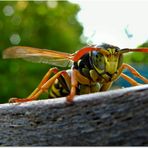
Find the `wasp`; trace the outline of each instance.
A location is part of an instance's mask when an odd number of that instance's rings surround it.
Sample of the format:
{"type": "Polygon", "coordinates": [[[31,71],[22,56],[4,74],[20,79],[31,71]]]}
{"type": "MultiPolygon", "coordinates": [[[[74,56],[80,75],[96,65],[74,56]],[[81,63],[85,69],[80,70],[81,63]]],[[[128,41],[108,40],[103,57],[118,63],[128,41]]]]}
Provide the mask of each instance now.
{"type": "Polygon", "coordinates": [[[47,92],[49,93],[49,98],[54,98],[67,96],[67,102],[72,102],[75,95],[87,94],[96,92],[101,91],[106,91],[112,86],[113,82],[117,80],[120,76],[130,83],[133,86],[141,85],[132,78],[123,73],[123,69],[128,69],[133,75],[141,79],[144,83],[148,83],[148,79],[144,77],[139,73],[131,66],[123,62],[123,54],[130,52],[148,52],[148,48],[139,48],[131,49],[127,48],[121,49],[119,47],[104,43],[100,45],[94,45],[85,47],[72,54],[68,53],[55,51],[46,49],[32,48],[34,47],[18,46],[10,47],[4,50],[3,54],[3,58],[21,58],[30,61],[34,62],[45,63],[55,66],[67,67],[68,65],[72,69],[66,70],[58,71],[57,67],[49,69],[39,84],[36,88],[28,97],[24,98],[11,98],[8,102],[22,102],[31,101],[37,99],[42,93],[47,92]]]}

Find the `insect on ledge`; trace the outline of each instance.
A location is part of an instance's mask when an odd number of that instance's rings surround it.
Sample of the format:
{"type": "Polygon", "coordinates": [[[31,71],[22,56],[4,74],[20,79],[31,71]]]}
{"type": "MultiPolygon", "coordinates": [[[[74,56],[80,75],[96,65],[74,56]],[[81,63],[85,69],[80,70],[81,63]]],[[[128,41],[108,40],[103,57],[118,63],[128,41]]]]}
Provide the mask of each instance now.
{"type": "Polygon", "coordinates": [[[148,84],[148,79],[143,76],[134,68],[128,64],[123,62],[124,54],[130,52],[141,52],[148,53],[148,48],[138,48],[132,49],[128,48],[120,49],[119,47],[104,43],[105,44],[88,46],[84,47],[76,52],[72,54],[45,49],[33,48],[34,47],[19,46],[9,47],[3,51],[3,59],[12,58],[21,58],[29,61],[41,63],[46,63],[51,65],[64,67],[69,66],[69,70],[64,70],[60,71],[56,68],[50,68],[39,84],[35,89],[28,97],[24,98],[10,98],[9,102],[25,102],[35,100],[39,97],[42,93],[47,92],[49,93],[49,98],[53,98],[62,97],[66,96],[68,102],[72,102],[75,95],[87,94],[101,91],[105,91],[109,89],[116,80],[120,77],[124,79],[133,86],[141,85],[132,78],[123,73],[123,70],[126,69],[132,73],[133,75],[137,77],[143,81],[143,83],[148,84]]]}

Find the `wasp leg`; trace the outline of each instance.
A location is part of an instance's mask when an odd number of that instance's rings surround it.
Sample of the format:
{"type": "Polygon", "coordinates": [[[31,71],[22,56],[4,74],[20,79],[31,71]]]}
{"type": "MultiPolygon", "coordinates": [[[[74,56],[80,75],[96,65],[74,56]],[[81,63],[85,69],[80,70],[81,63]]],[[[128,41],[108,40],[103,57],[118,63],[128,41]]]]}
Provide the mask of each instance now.
{"type": "Polygon", "coordinates": [[[62,75],[64,78],[67,85],[70,91],[71,85],[71,78],[67,71],[63,71],[62,75]]]}
{"type": "MultiPolygon", "coordinates": [[[[61,76],[63,74],[64,77],[66,72],[67,71],[62,71],[58,72],[52,77],[44,83],[41,83],[43,82],[44,79],[45,81],[44,77],[40,84],[39,85],[40,87],[34,90],[36,91],[32,92],[34,93],[29,96],[31,96],[29,99],[29,97],[21,99],[19,98],[12,98],[8,101],[13,103],[14,102],[23,102],[32,101],[36,99],[46,90],[53,84],[55,80],[61,76]],[[42,86],[40,85],[42,84],[42,86]]],[[[53,71],[52,69],[51,71],[53,71]]]]}
{"type": "Polygon", "coordinates": [[[121,73],[120,77],[121,76],[122,77],[132,85],[135,86],[142,85],[140,83],[136,82],[136,81],[125,74],[121,73]]]}
{"type": "Polygon", "coordinates": [[[144,83],[148,83],[148,79],[139,74],[136,70],[137,69],[135,69],[131,66],[127,64],[123,63],[120,69],[119,68],[119,73],[120,73],[124,70],[122,69],[126,69],[126,68],[135,76],[141,79],[144,83]]]}
{"type": "Polygon", "coordinates": [[[38,92],[32,97],[35,99],[36,99],[46,90],[50,87],[51,87],[51,86],[54,82],[54,81],[60,77],[61,75],[68,81],[66,82],[70,82],[68,80],[68,75],[66,71],[62,71],[58,72],[45,83],[40,87],[38,92]]]}
{"type": "Polygon", "coordinates": [[[90,80],[86,77],[81,74],[80,73],[79,71],[75,69],[76,77],[77,81],[81,84],[86,85],[90,84],[90,80]]]}
{"type": "Polygon", "coordinates": [[[90,84],[90,80],[82,75],[81,75],[79,71],[75,69],[72,70],[71,79],[71,88],[70,93],[67,97],[67,101],[71,103],[72,102],[74,97],[76,93],[76,88],[78,84],[78,82],[82,84],[90,84]]]}
{"type": "Polygon", "coordinates": [[[108,90],[111,86],[113,82],[110,82],[103,84],[100,90],[100,91],[104,91],[108,90]]]}
{"type": "Polygon", "coordinates": [[[74,68],[71,73],[71,88],[70,93],[67,97],[67,102],[71,103],[73,100],[74,95],[75,97],[76,92],[76,88],[78,84],[77,80],[76,79],[76,71],[74,68]]]}
{"type": "Polygon", "coordinates": [[[28,97],[23,99],[19,98],[12,98],[8,101],[11,103],[12,102],[25,102],[34,100],[33,97],[39,90],[44,83],[48,80],[52,73],[54,73],[54,74],[58,72],[58,69],[56,68],[53,68],[49,69],[49,70],[45,75],[37,87],[28,97]]]}
{"type": "Polygon", "coordinates": [[[42,85],[46,83],[53,72],[55,75],[58,71],[58,69],[56,68],[53,68],[49,69],[49,70],[45,75],[37,87],[27,98],[30,98],[38,92],[42,85]]]}

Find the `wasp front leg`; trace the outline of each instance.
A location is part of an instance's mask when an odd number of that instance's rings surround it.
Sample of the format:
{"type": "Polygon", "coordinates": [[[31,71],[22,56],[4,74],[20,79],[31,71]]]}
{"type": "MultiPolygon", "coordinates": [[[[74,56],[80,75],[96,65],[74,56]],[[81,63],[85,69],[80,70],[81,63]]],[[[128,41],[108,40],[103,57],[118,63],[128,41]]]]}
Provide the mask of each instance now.
{"type": "Polygon", "coordinates": [[[79,71],[75,69],[73,69],[71,75],[71,88],[70,93],[67,97],[67,101],[70,102],[72,102],[74,97],[76,94],[76,88],[78,84],[78,82],[83,85],[89,85],[90,84],[90,80],[82,75],[81,75],[79,71]]]}
{"type": "Polygon", "coordinates": [[[142,85],[130,77],[123,73],[122,72],[120,76],[130,83],[132,86],[135,86],[142,85]]]}
{"type": "Polygon", "coordinates": [[[76,69],[72,70],[71,77],[71,88],[70,93],[67,97],[67,102],[71,102],[70,103],[72,102],[74,97],[76,93],[76,88],[78,84],[77,80],[76,79],[76,70],[74,70],[76,69]]]}
{"type": "Polygon", "coordinates": [[[134,86],[141,85],[141,84],[137,82],[128,76],[122,73],[122,72],[124,69],[128,69],[132,74],[140,79],[145,83],[147,84],[148,83],[148,79],[139,74],[133,67],[127,64],[123,63],[120,69],[119,70],[119,74],[122,74],[120,76],[124,78],[126,80],[132,85],[134,86]]]}

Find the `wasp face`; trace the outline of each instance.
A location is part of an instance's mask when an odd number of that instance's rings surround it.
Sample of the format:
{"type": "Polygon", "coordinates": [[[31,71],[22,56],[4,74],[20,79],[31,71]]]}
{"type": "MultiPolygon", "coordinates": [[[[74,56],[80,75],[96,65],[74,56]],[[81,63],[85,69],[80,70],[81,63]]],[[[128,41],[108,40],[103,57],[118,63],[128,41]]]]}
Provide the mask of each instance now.
{"type": "Polygon", "coordinates": [[[122,65],[123,57],[121,53],[119,53],[120,49],[119,47],[118,49],[118,47],[107,44],[104,44],[98,47],[102,49],[99,51],[92,51],[92,62],[95,69],[99,74],[103,76],[104,74],[105,76],[106,74],[107,80],[109,76],[110,78],[110,79],[115,75],[116,75],[117,72],[119,67],[122,65]]]}

